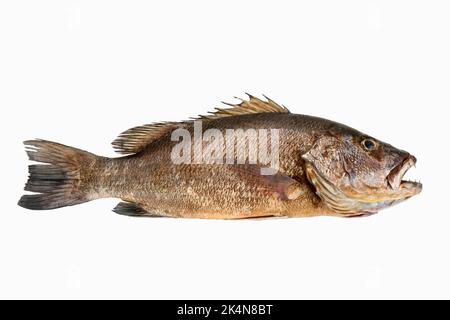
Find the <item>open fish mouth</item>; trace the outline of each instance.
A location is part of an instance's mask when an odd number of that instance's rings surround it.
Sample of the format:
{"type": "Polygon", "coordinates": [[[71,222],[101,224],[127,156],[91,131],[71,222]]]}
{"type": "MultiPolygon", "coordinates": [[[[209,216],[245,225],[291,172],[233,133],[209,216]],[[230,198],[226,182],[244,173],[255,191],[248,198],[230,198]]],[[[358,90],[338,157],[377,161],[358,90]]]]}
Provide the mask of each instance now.
{"type": "Polygon", "coordinates": [[[412,189],[417,190],[419,193],[423,185],[420,182],[405,180],[403,178],[410,168],[416,165],[417,160],[414,156],[410,155],[404,159],[400,164],[393,168],[387,177],[388,184],[393,190],[412,189]]]}

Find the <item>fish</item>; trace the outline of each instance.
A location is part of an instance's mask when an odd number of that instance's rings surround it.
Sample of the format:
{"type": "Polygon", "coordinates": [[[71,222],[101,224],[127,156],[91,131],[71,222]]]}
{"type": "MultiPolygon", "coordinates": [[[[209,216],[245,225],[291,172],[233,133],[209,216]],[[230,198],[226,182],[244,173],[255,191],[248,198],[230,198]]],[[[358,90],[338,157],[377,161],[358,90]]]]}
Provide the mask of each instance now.
{"type": "Polygon", "coordinates": [[[138,217],[160,217],[210,219],[238,219],[327,216],[340,217],[358,217],[371,215],[419,194],[423,188],[421,182],[402,180],[407,171],[416,164],[417,159],[409,153],[345,125],[322,118],[292,113],[284,106],[265,96],[261,98],[248,94],[246,99],[240,99],[205,115],[178,122],[157,122],[132,128],[122,133],[112,144],[119,156],[112,159],[54,142],[38,139],[24,141],[29,159],[37,163],[29,166],[29,178],[24,190],[32,193],[21,196],[18,206],[33,210],[48,210],[71,206],[102,198],[116,198],[122,200],[113,210],[116,214],[138,217]]]}

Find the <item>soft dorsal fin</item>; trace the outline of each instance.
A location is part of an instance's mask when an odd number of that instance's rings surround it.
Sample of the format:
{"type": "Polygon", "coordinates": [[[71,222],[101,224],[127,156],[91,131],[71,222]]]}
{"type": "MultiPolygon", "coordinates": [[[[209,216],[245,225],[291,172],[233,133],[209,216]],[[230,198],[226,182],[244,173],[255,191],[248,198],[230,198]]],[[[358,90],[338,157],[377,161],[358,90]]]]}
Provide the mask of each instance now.
{"type": "Polygon", "coordinates": [[[216,111],[211,112],[207,115],[201,115],[189,121],[175,122],[162,122],[145,125],[132,128],[122,133],[112,144],[117,152],[123,154],[134,154],[140,152],[151,143],[159,139],[180,125],[188,123],[194,120],[201,120],[205,121],[218,119],[228,117],[248,114],[269,113],[290,113],[287,108],[278,104],[272,100],[264,96],[267,101],[262,100],[247,93],[249,100],[238,99],[242,102],[235,104],[222,102],[231,108],[216,108],[216,111]]]}
{"type": "Polygon", "coordinates": [[[118,138],[112,142],[113,147],[118,153],[125,154],[132,154],[137,153],[141,151],[148,145],[152,142],[156,141],[170,131],[177,127],[178,123],[174,122],[161,122],[135,127],[130,129],[120,134],[118,138]]]}

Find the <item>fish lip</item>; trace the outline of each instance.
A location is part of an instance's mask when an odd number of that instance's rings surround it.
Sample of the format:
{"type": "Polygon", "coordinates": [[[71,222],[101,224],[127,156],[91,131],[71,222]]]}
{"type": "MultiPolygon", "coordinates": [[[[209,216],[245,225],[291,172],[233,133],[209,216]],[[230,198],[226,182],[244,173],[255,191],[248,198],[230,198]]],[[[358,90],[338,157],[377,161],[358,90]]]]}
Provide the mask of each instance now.
{"type": "Polygon", "coordinates": [[[396,190],[407,188],[421,188],[421,184],[417,182],[407,181],[403,181],[402,179],[408,170],[412,167],[417,163],[417,158],[411,155],[408,155],[395,167],[391,170],[386,179],[391,189],[396,190]]]}

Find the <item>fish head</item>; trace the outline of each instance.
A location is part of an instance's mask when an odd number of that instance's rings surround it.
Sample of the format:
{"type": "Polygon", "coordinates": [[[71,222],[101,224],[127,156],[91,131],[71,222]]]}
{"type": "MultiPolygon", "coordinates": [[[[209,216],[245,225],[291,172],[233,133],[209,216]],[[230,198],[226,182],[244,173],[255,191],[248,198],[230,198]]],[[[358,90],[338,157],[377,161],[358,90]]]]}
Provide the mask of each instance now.
{"type": "Polygon", "coordinates": [[[346,216],[377,212],[381,209],[388,207],[403,201],[421,192],[422,184],[417,182],[402,180],[405,174],[417,161],[415,157],[404,151],[350,128],[340,127],[317,137],[313,146],[307,153],[302,156],[305,161],[305,168],[308,179],[314,187],[317,194],[329,208],[336,212],[346,216]]]}

